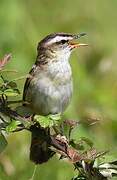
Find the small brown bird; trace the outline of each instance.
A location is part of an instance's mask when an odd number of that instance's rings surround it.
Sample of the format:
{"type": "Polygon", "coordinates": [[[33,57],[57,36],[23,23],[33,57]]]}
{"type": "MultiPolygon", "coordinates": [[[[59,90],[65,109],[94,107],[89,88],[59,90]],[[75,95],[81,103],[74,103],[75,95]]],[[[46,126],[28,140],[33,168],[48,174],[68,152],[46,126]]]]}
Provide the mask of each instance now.
{"type": "MultiPolygon", "coordinates": [[[[45,115],[63,113],[67,107],[70,101],[72,94],[73,89],[72,80],[72,74],[71,67],[69,62],[69,58],[72,51],[77,48],[82,46],[86,46],[88,44],[81,44],[72,41],[79,39],[80,37],[85,35],[85,33],[80,33],[76,35],[72,34],[64,33],[55,33],[49,35],[39,42],[37,49],[37,56],[36,61],[31,70],[29,74],[31,75],[26,81],[24,88],[23,101],[29,102],[25,104],[30,110],[34,114],[45,115]]],[[[46,142],[40,139],[39,134],[40,132],[34,127],[32,130],[32,139],[31,148],[30,159],[36,163],[41,163],[45,162],[53,155],[52,151],[48,147],[46,142]]],[[[48,133],[48,131],[43,131],[42,129],[43,133],[48,133]]]]}

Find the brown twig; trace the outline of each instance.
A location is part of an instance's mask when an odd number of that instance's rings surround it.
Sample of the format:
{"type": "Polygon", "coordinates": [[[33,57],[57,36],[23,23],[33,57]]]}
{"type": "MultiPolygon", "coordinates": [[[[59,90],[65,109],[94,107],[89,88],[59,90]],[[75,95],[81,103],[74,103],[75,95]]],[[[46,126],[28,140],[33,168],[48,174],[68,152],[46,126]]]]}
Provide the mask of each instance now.
{"type": "Polygon", "coordinates": [[[0,61],[0,70],[4,69],[3,68],[8,62],[11,58],[11,54],[6,54],[0,61]]]}

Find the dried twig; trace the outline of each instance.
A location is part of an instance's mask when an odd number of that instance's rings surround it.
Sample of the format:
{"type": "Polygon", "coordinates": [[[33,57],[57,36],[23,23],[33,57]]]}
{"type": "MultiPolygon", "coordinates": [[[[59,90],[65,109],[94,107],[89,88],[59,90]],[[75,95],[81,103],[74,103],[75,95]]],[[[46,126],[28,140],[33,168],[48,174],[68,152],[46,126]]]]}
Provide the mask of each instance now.
{"type": "Polygon", "coordinates": [[[3,68],[8,62],[11,58],[11,54],[6,54],[0,61],[0,70],[4,69],[3,68]]]}

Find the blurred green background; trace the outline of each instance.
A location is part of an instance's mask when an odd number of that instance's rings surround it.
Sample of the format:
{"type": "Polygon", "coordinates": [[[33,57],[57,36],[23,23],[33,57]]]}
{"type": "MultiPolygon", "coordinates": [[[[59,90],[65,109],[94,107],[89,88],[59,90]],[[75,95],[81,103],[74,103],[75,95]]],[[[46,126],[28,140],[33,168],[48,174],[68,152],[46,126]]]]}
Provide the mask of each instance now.
{"type": "MultiPolygon", "coordinates": [[[[71,63],[73,71],[74,87],[74,93],[71,104],[65,113],[65,119],[72,119],[81,120],[84,124],[74,130],[72,136],[77,139],[82,136],[89,137],[94,143],[99,150],[110,150],[106,160],[114,160],[117,156],[117,76],[117,15],[117,1],[101,0],[89,0],[85,1],[81,0],[76,0],[72,1],[68,0],[61,0],[57,1],[53,0],[13,0],[9,1],[5,0],[0,0],[0,57],[7,53],[12,53],[12,61],[7,65],[6,69],[14,69],[18,71],[18,73],[4,73],[5,77],[13,79],[21,76],[25,76],[29,71],[36,58],[36,48],[37,44],[43,37],[52,32],[67,32],[72,33],[87,32],[87,37],[83,37],[79,42],[88,43],[89,47],[76,50],[71,57],[71,63]],[[87,122],[89,118],[96,118],[101,119],[99,123],[90,127],[87,122]]],[[[27,132],[21,132],[8,136],[9,145],[0,157],[0,180],[10,180],[8,179],[27,180],[31,179],[35,167],[33,163],[29,161],[30,134],[27,132]]],[[[69,180],[73,175],[73,169],[70,163],[63,161],[59,161],[56,156],[47,163],[41,166],[38,166],[35,175],[34,179],[45,180],[51,179],[52,180],[69,180]]],[[[25,79],[18,81],[19,87],[22,91],[25,79]]]]}

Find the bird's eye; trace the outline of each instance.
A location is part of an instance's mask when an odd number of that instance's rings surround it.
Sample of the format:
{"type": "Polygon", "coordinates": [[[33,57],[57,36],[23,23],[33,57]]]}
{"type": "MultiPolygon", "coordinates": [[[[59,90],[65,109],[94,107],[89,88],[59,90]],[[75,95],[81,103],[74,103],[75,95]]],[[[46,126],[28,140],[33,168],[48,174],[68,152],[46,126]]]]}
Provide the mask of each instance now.
{"type": "Polygon", "coordinates": [[[61,44],[65,44],[67,41],[68,40],[61,40],[61,44]]]}

